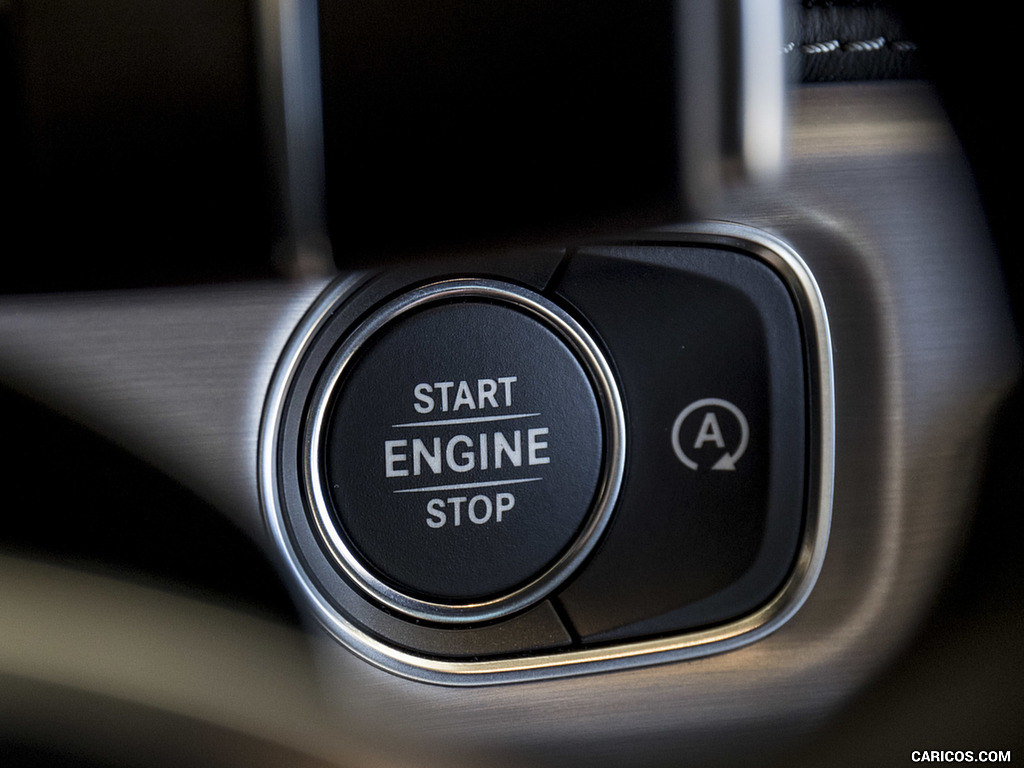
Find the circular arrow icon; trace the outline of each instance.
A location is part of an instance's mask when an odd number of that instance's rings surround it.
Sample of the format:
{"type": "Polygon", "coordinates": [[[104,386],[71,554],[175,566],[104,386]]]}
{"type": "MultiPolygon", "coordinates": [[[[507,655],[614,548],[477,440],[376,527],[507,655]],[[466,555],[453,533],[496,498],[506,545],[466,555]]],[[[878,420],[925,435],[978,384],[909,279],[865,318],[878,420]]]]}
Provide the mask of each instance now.
{"type": "MultiPolygon", "coordinates": [[[[676,455],[685,466],[692,470],[697,470],[700,466],[685,454],[679,438],[681,428],[686,418],[699,409],[717,406],[725,409],[733,415],[739,424],[741,433],[739,445],[731,453],[727,450],[710,469],[733,471],[736,463],[746,451],[749,439],[749,430],[748,423],[743,413],[733,403],[717,398],[706,398],[691,403],[676,417],[671,434],[672,446],[676,455]]],[[[694,447],[698,448],[706,441],[714,442],[724,448],[721,432],[714,414],[709,412],[702,426],[694,447]]]]}

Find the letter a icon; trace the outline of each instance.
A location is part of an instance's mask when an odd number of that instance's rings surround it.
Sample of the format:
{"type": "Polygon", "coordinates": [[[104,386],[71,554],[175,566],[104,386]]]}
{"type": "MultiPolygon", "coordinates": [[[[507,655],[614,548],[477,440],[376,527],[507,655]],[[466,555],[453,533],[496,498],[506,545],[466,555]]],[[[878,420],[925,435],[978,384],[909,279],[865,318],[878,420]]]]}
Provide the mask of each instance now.
{"type": "Polygon", "coordinates": [[[717,419],[714,413],[709,411],[704,418],[701,428],[696,441],[694,445],[694,449],[700,449],[704,443],[709,441],[714,442],[718,448],[725,448],[725,443],[717,419]]]}

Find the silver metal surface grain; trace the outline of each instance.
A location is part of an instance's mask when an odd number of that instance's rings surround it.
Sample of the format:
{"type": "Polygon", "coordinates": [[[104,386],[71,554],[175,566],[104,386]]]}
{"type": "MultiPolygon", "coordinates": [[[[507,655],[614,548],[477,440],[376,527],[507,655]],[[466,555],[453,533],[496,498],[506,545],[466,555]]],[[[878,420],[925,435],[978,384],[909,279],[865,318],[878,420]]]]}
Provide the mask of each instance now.
{"type": "Polygon", "coordinates": [[[82,423],[133,452],[207,499],[262,543],[263,526],[255,484],[256,446],[260,414],[272,371],[291,331],[325,281],[310,281],[10,297],[0,300],[0,380],[82,423]]]}

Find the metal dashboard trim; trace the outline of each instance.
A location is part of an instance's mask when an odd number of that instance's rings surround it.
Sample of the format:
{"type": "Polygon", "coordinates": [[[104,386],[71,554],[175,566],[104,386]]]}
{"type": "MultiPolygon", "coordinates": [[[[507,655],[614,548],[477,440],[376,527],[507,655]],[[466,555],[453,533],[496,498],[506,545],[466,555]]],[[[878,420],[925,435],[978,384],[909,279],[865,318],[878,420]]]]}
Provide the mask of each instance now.
{"type": "Polygon", "coordinates": [[[672,636],[518,658],[460,661],[424,657],[392,646],[376,638],[340,614],[301,567],[288,533],[278,495],[278,432],[281,410],[290,390],[297,363],[331,311],[345,296],[357,278],[348,277],[332,285],[314,305],[287,346],[268,393],[261,429],[259,467],[261,492],[268,528],[291,573],[322,624],[341,643],[371,663],[408,678],[441,685],[485,685],[606,671],[618,668],[676,661],[733,650],[774,632],[796,612],[810,594],[822,565],[829,532],[834,462],[834,398],[831,345],[827,315],[821,294],[809,269],[797,253],[784,242],[767,233],[745,226],[720,221],[642,234],[632,240],[725,246],[746,252],[774,269],[782,277],[794,298],[805,339],[810,400],[810,465],[806,525],[793,571],[778,593],[755,612],[720,626],[672,636]]]}

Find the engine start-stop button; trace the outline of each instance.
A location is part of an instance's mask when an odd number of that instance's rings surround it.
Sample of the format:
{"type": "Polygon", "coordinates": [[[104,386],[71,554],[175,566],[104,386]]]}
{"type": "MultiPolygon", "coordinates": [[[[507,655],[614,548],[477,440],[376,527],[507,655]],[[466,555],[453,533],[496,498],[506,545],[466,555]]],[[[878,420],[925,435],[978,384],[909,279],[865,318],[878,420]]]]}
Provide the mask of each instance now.
{"type": "Polygon", "coordinates": [[[420,288],[384,306],[340,345],[330,359],[314,396],[308,427],[307,479],[317,527],[337,566],[369,596],[410,615],[441,621],[474,621],[501,616],[535,602],[560,584],[591,551],[611,513],[622,472],[623,442],[622,409],[610,371],[596,344],[568,314],[541,296],[516,286],[481,280],[453,280],[420,288]]]}

